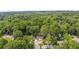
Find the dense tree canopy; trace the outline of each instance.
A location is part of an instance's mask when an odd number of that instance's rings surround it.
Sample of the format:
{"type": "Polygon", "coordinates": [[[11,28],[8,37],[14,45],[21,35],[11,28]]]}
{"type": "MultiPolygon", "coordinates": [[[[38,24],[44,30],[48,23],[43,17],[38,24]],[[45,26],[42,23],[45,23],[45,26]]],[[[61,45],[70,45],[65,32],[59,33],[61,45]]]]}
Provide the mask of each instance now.
{"type": "Polygon", "coordinates": [[[43,44],[49,44],[53,46],[56,46],[58,48],[75,48],[79,48],[79,47],[78,47],[79,43],[76,43],[73,39],[72,41],[73,37],[74,36],[79,37],[79,12],[65,12],[67,11],[63,12],[64,11],[60,12],[41,12],[29,13],[25,13],[19,14],[17,13],[8,15],[8,14],[1,18],[0,21],[0,39],[1,37],[0,41],[0,48],[4,48],[19,49],[23,48],[24,49],[26,48],[27,49],[29,48],[30,49],[34,48],[34,37],[40,36],[44,37],[42,38],[43,40],[43,44]],[[6,38],[5,41],[2,37],[4,35],[9,35],[9,36],[13,35],[14,39],[15,40],[11,40],[11,38],[6,38]],[[62,46],[60,47],[59,46],[58,42],[61,41],[59,42],[63,41],[62,46]]]}

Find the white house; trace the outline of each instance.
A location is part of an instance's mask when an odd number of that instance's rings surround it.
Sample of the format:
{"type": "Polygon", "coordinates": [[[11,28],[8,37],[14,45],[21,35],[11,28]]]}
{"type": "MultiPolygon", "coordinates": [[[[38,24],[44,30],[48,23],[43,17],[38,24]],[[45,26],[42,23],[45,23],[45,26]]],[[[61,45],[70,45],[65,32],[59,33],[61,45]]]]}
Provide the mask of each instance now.
{"type": "Polygon", "coordinates": [[[14,40],[14,36],[12,35],[3,35],[2,38],[7,39],[5,38],[9,38],[13,40],[14,40]]]}

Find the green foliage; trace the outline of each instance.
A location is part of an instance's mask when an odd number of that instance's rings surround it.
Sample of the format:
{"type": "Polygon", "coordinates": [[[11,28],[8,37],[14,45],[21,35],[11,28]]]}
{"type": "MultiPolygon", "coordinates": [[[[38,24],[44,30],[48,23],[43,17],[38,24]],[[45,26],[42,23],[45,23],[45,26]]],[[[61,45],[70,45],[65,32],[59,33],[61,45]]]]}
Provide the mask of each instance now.
{"type": "Polygon", "coordinates": [[[72,39],[70,35],[66,33],[67,34],[64,34],[63,40],[64,38],[63,44],[63,48],[70,49],[75,49],[76,48],[76,44],[72,39]]]}
{"type": "Polygon", "coordinates": [[[46,44],[51,44],[52,39],[50,34],[47,34],[46,38],[44,39],[46,44]]]}
{"type": "MultiPolygon", "coordinates": [[[[74,42],[72,39],[73,39],[72,36],[72,35],[77,34],[74,36],[79,37],[79,12],[63,12],[65,11],[61,12],[53,12],[49,11],[51,12],[41,12],[27,13],[25,12],[21,14],[22,13],[10,13],[12,14],[7,13],[4,17],[1,18],[0,23],[0,36],[1,38],[4,34],[8,35],[12,35],[14,36],[14,40],[13,40],[10,38],[6,38],[5,40],[9,43],[3,45],[3,44],[0,45],[0,46],[2,49],[4,45],[4,48],[16,48],[14,49],[21,48],[34,48],[34,42],[33,37],[35,37],[41,35],[42,35],[44,39],[43,40],[44,44],[50,44],[54,45],[55,48],[60,48],[62,47],[58,46],[57,39],[58,39],[58,35],[59,33],[63,34],[61,36],[62,40],[60,41],[63,41],[62,48],[79,48],[79,43],[74,42]]],[[[1,39],[0,39],[2,43],[3,41],[4,39],[1,39]]]]}
{"type": "Polygon", "coordinates": [[[8,43],[3,47],[6,49],[23,49],[28,48],[26,42],[22,40],[15,40],[13,41],[12,41],[8,43]]]}
{"type": "Polygon", "coordinates": [[[23,40],[23,37],[17,37],[16,40],[23,40]]]}
{"type": "Polygon", "coordinates": [[[13,41],[12,40],[12,38],[8,38],[4,39],[7,40],[9,42],[13,41]]]}
{"type": "Polygon", "coordinates": [[[5,44],[8,43],[7,40],[0,38],[0,49],[2,49],[5,44]]]}
{"type": "Polygon", "coordinates": [[[39,31],[39,26],[31,26],[29,27],[29,31],[32,35],[36,36],[39,31]]]}
{"type": "Polygon", "coordinates": [[[41,29],[40,30],[41,34],[42,32],[44,37],[45,36],[49,33],[49,30],[48,25],[42,25],[41,29]]]}
{"type": "Polygon", "coordinates": [[[23,35],[22,31],[18,30],[14,31],[13,30],[13,34],[15,37],[19,37],[23,36],[23,35]]]}
{"type": "Polygon", "coordinates": [[[57,37],[56,36],[52,36],[52,40],[51,41],[53,45],[57,45],[57,37]]]}
{"type": "Polygon", "coordinates": [[[26,34],[23,38],[23,39],[26,43],[28,46],[28,48],[32,49],[33,47],[34,49],[34,41],[32,36],[26,36],[26,34]]]}

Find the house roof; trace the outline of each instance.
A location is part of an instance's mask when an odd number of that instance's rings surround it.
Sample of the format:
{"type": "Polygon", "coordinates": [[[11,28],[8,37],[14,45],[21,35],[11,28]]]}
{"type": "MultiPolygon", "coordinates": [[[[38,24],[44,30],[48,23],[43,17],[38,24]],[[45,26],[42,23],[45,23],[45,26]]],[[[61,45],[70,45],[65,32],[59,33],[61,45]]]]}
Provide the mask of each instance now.
{"type": "Polygon", "coordinates": [[[5,38],[3,39],[8,38],[14,39],[14,36],[12,35],[3,35],[2,38],[5,38]]]}

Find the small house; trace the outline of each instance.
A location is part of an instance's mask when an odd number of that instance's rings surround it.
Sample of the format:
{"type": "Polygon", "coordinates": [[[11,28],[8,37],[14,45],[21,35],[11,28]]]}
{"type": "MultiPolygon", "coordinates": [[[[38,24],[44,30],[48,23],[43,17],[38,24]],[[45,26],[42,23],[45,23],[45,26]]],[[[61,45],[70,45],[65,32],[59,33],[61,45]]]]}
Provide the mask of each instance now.
{"type": "Polygon", "coordinates": [[[12,35],[3,35],[2,38],[4,39],[9,38],[13,40],[14,40],[14,36],[12,35]]]}

